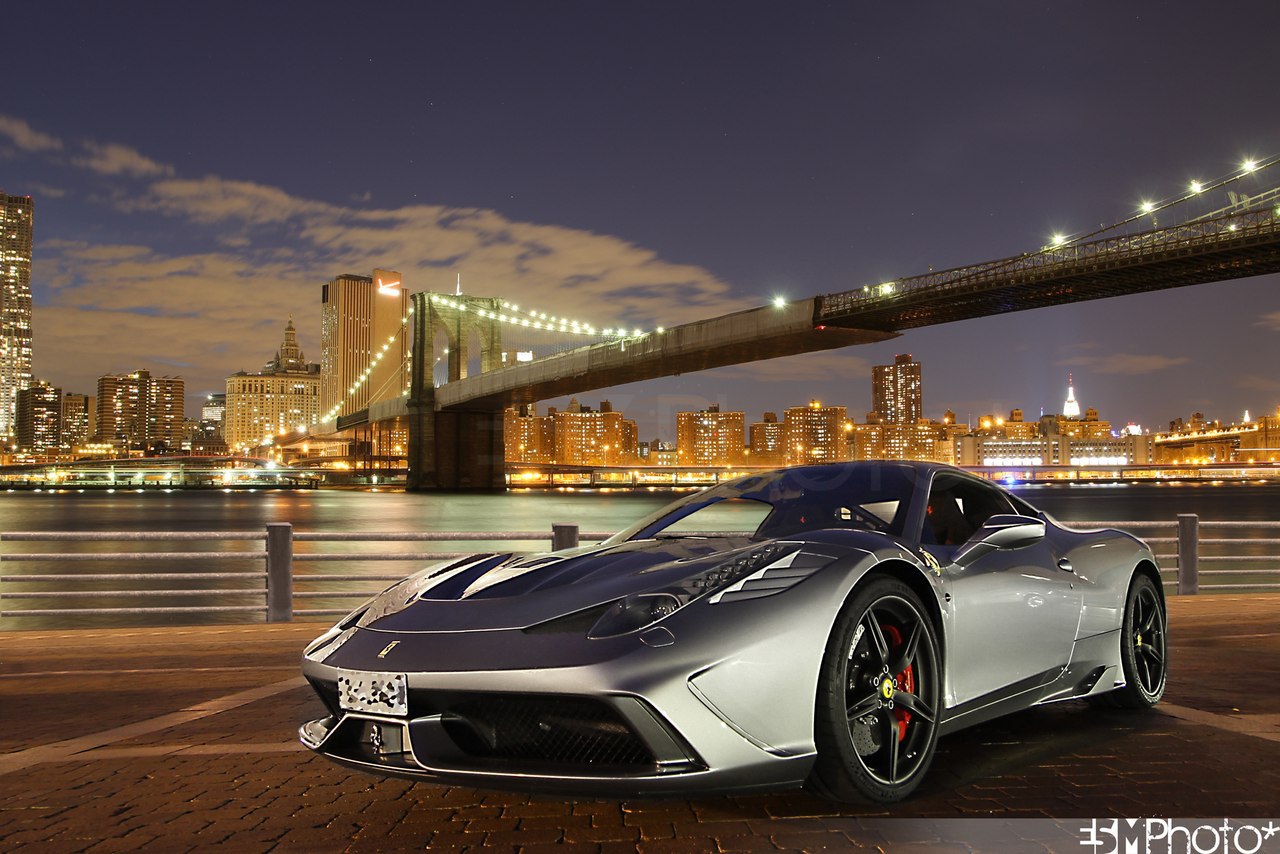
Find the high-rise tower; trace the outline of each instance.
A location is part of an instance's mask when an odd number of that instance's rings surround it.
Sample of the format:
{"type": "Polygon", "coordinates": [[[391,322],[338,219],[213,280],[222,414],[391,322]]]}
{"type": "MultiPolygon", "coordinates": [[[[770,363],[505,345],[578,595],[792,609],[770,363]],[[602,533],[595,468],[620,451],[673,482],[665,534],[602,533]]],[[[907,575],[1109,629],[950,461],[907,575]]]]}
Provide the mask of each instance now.
{"type": "Polygon", "coordinates": [[[11,196],[0,192],[0,440],[11,439],[16,427],[17,393],[32,384],[32,303],[30,279],[33,233],[32,227],[33,201],[30,196],[11,196]]]}
{"type": "Polygon", "coordinates": [[[1063,406],[1063,416],[1070,418],[1079,418],[1081,413],[1079,404],[1076,400],[1074,393],[1073,382],[1073,376],[1069,372],[1068,381],[1068,394],[1063,406]]]}
{"type": "Polygon", "coordinates": [[[321,385],[320,396],[321,420],[366,409],[372,403],[400,396],[408,387],[407,361],[411,345],[411,334],[404,323],[409,307],[409,296],[398,273],[376,269],[373,277],[344,274],[324,285],[322,291],[322,316],[321,385]]]}
{"type": "Polygon", "coordinates": [[[893,365],[873,366],[872,387],[872,411],[879,413],[880,423],[900,425],[908,424],[913,425],[923,417],[921,364],[913,361],[911,354],[900,354],[895,357],[893,365]]]}

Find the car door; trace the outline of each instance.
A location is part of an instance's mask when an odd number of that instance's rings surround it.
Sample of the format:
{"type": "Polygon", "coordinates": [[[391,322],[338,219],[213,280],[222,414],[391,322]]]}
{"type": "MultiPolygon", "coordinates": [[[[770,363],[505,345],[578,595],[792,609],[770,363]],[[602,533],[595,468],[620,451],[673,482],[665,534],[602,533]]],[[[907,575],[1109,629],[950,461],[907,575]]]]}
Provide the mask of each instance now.
{"type": "Polygon", "coordinates": [[[975,536],[989,516],[1019,512],[999,488],[977,479],[945,472],[936,477],[931,485],[921,546],[938,558],[950,609],[946,644],[948,705],[953,706],[990,695],[994,701],[1049,682],[1068,664],[1079,621],[1081,598],[1071,573],[1058,567],[1059,556],[1047,538],[1027,547],[991,551],[961,569],[950,560],[965,541],[975,536]]]}

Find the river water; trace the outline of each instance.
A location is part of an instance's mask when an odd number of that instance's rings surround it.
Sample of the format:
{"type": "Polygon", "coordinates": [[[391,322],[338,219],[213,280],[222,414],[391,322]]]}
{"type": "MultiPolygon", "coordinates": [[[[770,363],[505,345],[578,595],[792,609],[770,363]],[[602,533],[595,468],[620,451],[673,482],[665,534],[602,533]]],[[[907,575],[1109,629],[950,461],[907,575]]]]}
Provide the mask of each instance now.
{"type": "MultiPolygon", "coordinates": [[[[261,531],[268,522],[290,522],[297,532],[496,531],[547,531],[547,541],[523,544],[529,550],[547,547],[552,523],[575,523],[584,531],[614,531],[677,497],[669,492],[627,491],[538,491],[479,494],[408,493],[389,491],[242,491],[196,490],[129,492],[0,492],[0,533],[35,531],[261,531]]],[[[190,559],[152,563],[115,561],[65,562],[14,561],[7,556],[19,553],[152,551],[215,552],[261,549],[261,542],[133,543],[50,543],[6,541],[0,549],[0,576],[58,575],[57,582],[0,582],[0,612],[61,608],[261,604],[261,598],[236,594],[176,595],[144,600],[111,593],[130,588],[177,590],[211,586],[203,581],[165,581],[164,575],[180,572],[262,572],[262,558],[230,561],[190,559]],[[156,582],[94,581],[83,576],[106,572],[154,573],[156,582]],[[52,591],[82,592],[82,598],[27,598],[14,595],[52,591]]],[[[1172,520],[1182,513],[1197,513],[1205,521],[1271,521],[1280,519],[1280,485],[1247,483],[1044,485],[1015,487],[1018,494],[1064,521],[1129,520],[1172,520]]],[[[296,552],[350,553],[350,560],[295,563],[296,575],[354,574],[372,576],[406,574],[423,562],[360,561],[360,553],[511,549],[512,544],[482,543],[297,543],[296,552]]],[[[263,619],[259,614],[170,614],[156,615],[25,615],[0,618],[0,630],[177,623],[198,624],[263,619]]],[[[299,598],[297,608],[345,608],[358,603],[354,597],[299,598]]],[[[346,591],[381,588],[385,581],[327,583],[323,590],[346,591]]],[[[261,580],[231,581],[239,589],[261,589],[261,580]]],[[[312,590],[309,582],[299,581],[297,591],[312,590]]],[[[1260,528],[1253,536],[1278,536],[1260,528]]]]}

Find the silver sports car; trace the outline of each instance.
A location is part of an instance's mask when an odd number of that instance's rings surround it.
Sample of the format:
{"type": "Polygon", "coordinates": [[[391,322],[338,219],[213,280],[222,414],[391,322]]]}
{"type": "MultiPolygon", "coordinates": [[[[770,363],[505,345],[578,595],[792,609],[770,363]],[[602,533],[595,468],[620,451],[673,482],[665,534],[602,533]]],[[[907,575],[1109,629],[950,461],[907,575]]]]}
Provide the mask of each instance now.
{"type": "Polygon", "coordinates": [[[1010,492],[948,466],[875,461],[792,468],[750,475],[683,498],[598,545],[538,555],[481,554],[428,567],[373,598],[307,647],[302,668],[329,713],[300,727],[303,744],[341,764],[380,774],[489,787],[629,796],[807,786],[832,799],[890,802],[910,794],[927,772],[939,736],[1032,705],[1078,698],[1129,708],[1149,708],[1164,694],[1167,666],[1165,601],[1155,559],[1144,542],[1116,530],[1072,532],[1010,492]]]}

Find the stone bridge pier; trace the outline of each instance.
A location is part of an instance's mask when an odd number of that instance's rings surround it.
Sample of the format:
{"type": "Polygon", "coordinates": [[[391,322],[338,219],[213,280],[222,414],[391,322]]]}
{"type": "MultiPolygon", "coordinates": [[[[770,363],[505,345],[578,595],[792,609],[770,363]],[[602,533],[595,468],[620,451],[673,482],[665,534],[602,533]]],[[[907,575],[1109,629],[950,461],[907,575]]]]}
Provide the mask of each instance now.
{"type": "Polygon", "coordinates": [[[501,299],[464,296],[451,297],[424,292],[412,294],[413,355],[408,408],[409,429],[407,490],[414,491],[437,490],[481,490],[506,488],[502,407],[493,403],[438,410],[434,378],[436,335],[443,335],[447,349],[447,381],[452,382],[466,378],[470,338],[477,332],[481,345],[480,372],[492,370],[502,365],[501,327],[497,319],[481,317],[477,309],[501,310],[501,299]]]}

